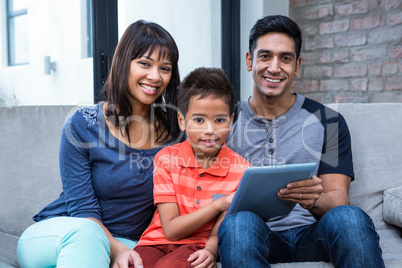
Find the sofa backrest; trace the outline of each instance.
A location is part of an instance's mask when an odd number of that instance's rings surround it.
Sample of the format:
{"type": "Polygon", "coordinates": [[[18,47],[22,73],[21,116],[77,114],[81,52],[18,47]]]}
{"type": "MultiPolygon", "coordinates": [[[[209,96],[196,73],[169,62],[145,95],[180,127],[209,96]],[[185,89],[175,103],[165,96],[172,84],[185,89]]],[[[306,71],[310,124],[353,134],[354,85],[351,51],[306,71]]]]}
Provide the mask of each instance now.
{"type": "MultiPolygon", "coordinates": [[[[46,205],[54,200],[61,192],[61,186],[58,162],[58,153],[61,130],[65,119],[78,107],[68,106],[19,106],[10,108],[0,107],[0,233],[4,233],[18,236],[32,223],[32,216],[46,205]]],[[[402,185],[402,109],[402,104],[333,104],[328,106],[338,111],[345,117],[351,133],[354,164],[355,170],[355,180],[351,185],[350,191],[351,203],[365,210],[373,219],[377,229],[385,229],[390,228],[382,219],[382,194],[385,189],[402,185]]]]}
{"type": "Polygon", "coordinates": [[[381,103],[357,104],[345,103],[328,105],[332,108],[339,111],[345,118],[348,124],[352,140],[352,147],[355,175],[355,181],[351,182],[350,193],[351,205],[358,206],[372,217],[377,230],[392,228],[384,222],[382,216],[382,205],[383,191],[390,188],[402,185],[402,103],[381,103]]]}
{"type": "Polygon", "coordinates": [[[32,218],[39,210],[59,196],[61,192],[61,182],[59,173],[58,156],[59,145],[62,126],[72,106],[19,106],[7,108],[0,107],[0,186],[0,231],[7,234],[19,236],[27,227],[33,223],[32,218]]]}

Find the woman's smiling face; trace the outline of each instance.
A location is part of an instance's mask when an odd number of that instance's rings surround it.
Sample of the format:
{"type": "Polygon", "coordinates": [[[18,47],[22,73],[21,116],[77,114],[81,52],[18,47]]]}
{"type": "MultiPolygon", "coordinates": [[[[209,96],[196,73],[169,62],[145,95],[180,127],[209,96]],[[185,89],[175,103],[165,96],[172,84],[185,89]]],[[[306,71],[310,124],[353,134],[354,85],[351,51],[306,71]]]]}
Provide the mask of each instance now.
{"type": "Polygon", "coordinates": [[[166,89],[170,81],[172,74],[172,63],[167,58],[161,59],[159,57],[159,50],[154,50],[152,54],[146,53],[142,56],[131,61],[129,79],[128,81],[130,97],[130,101],[139,104],[150,105],[155,102],[157,98],[161,96],[166,89]]]}

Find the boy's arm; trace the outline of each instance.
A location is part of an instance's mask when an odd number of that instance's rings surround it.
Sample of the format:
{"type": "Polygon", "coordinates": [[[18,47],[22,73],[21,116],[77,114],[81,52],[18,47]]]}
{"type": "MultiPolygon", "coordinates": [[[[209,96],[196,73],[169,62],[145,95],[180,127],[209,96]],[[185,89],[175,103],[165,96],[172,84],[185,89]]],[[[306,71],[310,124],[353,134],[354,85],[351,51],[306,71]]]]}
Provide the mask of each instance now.
{"type": "Polygon", "coordinates": [[[214,226],[212,230],[209,238],[207,241],[205,248],[201,250],[199,250],[190,255],[187,261],[191,263],[192,267],[199,267],[197,266],[203,264],[207,267],[216,267],[216,263],[218,256],[218,244],[217,231],[226,214],[226,212],[222,212],[224,213],[221,213],[214,226]]]}
{"type": "Polygon", "coordinates": [[[220,225],[224,219],[226,214],[226,212],[222,212],[224,213],[221,213],[214,226],[211,232],[211,234],[206,244],[205,249],[209,250],[214,256],[215,260],[217,259],[218,255],[218,241],[217,232],[220,225]]]}
{"type": "Polygon", "coordinates": [[[179,240],[185,237],[190,235],[199,229],[213,219],[222,212],[227,210],[233,197],[234,193],[231,193],[230,195],[219,198],[215,200],[203,207],[189,214],[184,215],[180,215],[179,209],[177,203],[162,203],[156,204],[159,212],[162,228],[165,236],[168,240],[173,241],[179,240]]]}

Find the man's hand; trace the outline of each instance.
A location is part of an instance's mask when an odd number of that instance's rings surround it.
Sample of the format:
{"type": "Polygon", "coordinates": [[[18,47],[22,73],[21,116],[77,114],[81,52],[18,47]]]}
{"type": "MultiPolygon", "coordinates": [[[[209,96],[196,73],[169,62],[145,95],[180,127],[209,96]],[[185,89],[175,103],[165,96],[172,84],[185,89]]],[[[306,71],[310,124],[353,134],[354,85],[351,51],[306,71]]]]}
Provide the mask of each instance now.
{"type": "Polygon", "coordinates": [[[128,249],[120,253],[112,262],[112,268],[128,268],[126,267],[133,268],[143,268],[142,260],[140,256],[136,251],[128,249]]]}
{"type": "Polygon", "coordinates": [[[207,249],[203,249],[199,250],[190,255],[187,261],[191,263],[191,267],[196,268],[216,268],[217,266],[215,257],[212,252],[207,249]]]}
{"type": "Polygon", "coordinates": [[[299,203],[303,208],[308,209],[312,209],[323,192],[323,184],[322,179],[314,175],[311,179],[304,180],[293,182],[288,184],[286,188],[280,189],[278,193],[278,197],[284,200],[293,201],[291,202],[299,203]]]}

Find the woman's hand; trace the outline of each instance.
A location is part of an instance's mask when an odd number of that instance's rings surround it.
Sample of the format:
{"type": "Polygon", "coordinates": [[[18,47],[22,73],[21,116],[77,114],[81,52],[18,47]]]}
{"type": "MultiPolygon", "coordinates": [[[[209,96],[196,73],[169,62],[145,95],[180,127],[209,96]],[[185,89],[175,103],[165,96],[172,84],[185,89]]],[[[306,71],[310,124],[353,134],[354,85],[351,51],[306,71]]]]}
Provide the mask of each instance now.
{"type": "Polygon", "coordinates": [[[191,267],[196,268],[216,268],[217,266],[215,257],[213,253],[207,249],[203,249],[199,250],[190,255],[187,261],[191,263],[191,267]]]}
{"type": "Polygon", "coordinates": [[[111,252],[110,256],[112,264],[111,267],[114,268],[129,268],[127,267],[136,268],[143,268],[142,260],[139,254],[132,249],[130,249],[122,243],[115,239],[107,228],[98,220],[94,218],[88,218],[96,222],[101,226],[105,233],[109,241],[110,245],[111,252]]]}
{"type": "Polygon", "coordinates": [[[128,268],[126,267],[135,268],[143,268],[142,260],[139,254],[135,251],[127,248],[127,250],[120,252],[112,261],[112,268],[128,268]]]}

